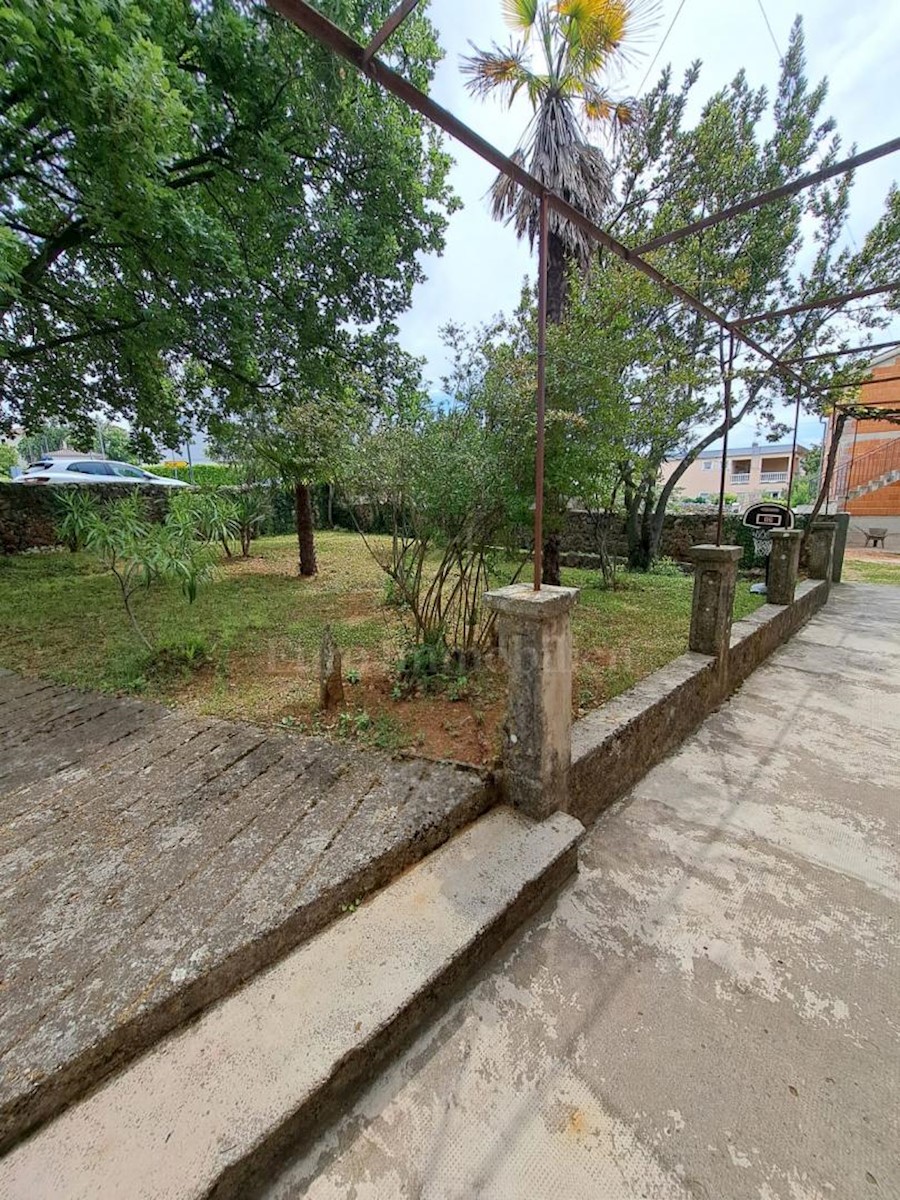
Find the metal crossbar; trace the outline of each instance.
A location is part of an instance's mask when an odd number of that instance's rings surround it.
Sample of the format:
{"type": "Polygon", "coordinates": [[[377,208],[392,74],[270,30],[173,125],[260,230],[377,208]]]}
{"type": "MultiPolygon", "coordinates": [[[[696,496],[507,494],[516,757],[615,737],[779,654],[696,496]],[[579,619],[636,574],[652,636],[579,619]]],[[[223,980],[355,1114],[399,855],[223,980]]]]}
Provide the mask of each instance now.
{"type": "Polygon", "coordinates": [[[636,248],[636,252],[642,254],[676,242],[772,202],[787,198],[803,190],[900,150],[900,138],[897,138],[835,164],[802,177],[790,183],[772,189],[646,242],[636,248]]]}
{"type": "Polygon", "coordinates": [[[402,23],[417,7],[419,0],[403,0],[389,16],[365,48],[363,54],[363,62],[369,62],[402,23]]]}
{"type": "MultiPolygon", "coordinates": [[[[538,199],[542,209],[538,288],[540,305],[546,309],[546,257],[547,212],[551,208],[597,243],[644,275],[685,306],[730,335],[732,345],[737,340],[771,365],[781,376],[809,394],[802,377],[790,364],[745,332],[746,324],[782,317],[814,308],[840,304],[900,286],[894,284],[744,319],[731,320],[716,311],[643,258],[640,252],[628,248],[519,164],[377,58],[377,50],[415,6],[412,0],[403,0],[368,45],[364,47],[305,0],[265,0],[269,7],[337,54],[538,199]]],[[[538,452],[535,487],[535,590],[541,589],[541,532],[543,511],[542,455],[538,452]]],[[[900,148],[900,138],[815,174],[827,179],[900,148]]],[[[539,371],[537,406],[537,450],[543,447],[544,373],[539,371]]],[[[766,195],[745,202],[736,208],[744,212],[779,196],[766,195]]],[[[812,176],[785,186],[788,195],[816,181],[812,176]]],[[[728,217],[721,212],[708,219],[715,223],[728,217]]],[[[539,313],[539,322],[546,319],[546,311],[539,313]]],[[[817,389],[816,395],[829,389],[817,389]]]]}
{"type": "Polygon", "coordinates": [[[737,319],[734,324],[741,328],[745,328],[750,325],[800,314],[820,308],[834,307],[838,308],[853,301],[893,291],[900,288],[900,283],[893,282],[889,284],[873,286],[798,304],[784,308],[737,319]]]}

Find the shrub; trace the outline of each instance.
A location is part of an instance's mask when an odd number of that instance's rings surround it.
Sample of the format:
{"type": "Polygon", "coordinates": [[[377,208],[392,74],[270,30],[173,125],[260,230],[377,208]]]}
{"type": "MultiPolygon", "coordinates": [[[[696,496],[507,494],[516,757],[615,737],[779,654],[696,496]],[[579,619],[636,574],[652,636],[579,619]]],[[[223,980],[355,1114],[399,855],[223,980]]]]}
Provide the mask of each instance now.
{"type": "Polygon", "coordinates": [[[269,498],[262,487],[253,486],[241,490],[234,496],[234,516],[243,557],[249,557],[251,541],[258,536],[270,515],[271,509],[269,498]]]}
{"type": "Polygon", "coordinates": [[[146,518],[141,498],[136,492],[127,497],[116,500],[101,511],[91,497],[85,496],[88,508],[83,515],[85,546],[116,579],[126,613],[134,631],[146,648],[152,651],[154,646],[138,625],[132,602],[138,591],[166,579],[177,581],[186,600],[191,604],[195,600],[200,583],[211,576],[213,565],[210,549],[196,540],[192,531],[170,513],[163,524],[151,524],[146,518]]]}
{"type": "Polygon", "coordinates": [[[213,463],[196,464],[189,470],[187,465],[177,467],[166,464],[146,464],[145,469],[164,478],[174,478],[186,482],[191,482],[198,487],[218,487],[241,484],[242,480],[238,469],[229,465],[213,463]]]}
{"type": "Polygon", "coordinates": [[[81,550],[85,547],[96,511],[94,500],[85,492],[78,489],[64,488],[55,493],[54,498],[60,515],[57,521],[56,528],[58,537],[73,553],[81,550]]]}

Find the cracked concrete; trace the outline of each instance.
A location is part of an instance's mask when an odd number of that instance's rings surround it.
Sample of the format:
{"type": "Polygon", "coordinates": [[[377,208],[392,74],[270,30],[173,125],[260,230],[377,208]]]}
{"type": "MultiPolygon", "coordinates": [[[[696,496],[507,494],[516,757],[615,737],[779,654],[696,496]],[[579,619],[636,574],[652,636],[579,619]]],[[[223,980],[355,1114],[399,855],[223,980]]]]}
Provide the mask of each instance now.
{"type": "Polygon", "coordinates": [[[479,774],[419,760],[392,760],[386,755],[207,718],[194,719],[140,702],[96,695],[4,674],[0,678],[0,1148],[5,1148],[133,1055],[326,925],[345,906],[381,886],[481,813],[493,798],[479,774]]]}
{"type": "Polygon", "coordinates": [[[482,973],[476,984],[316,1144],[301,1149],[264,1191],[266,1200],[380,1200],[388,1198],[535,1200],[879,1200],[900,1196],[900,953],[900,588],[840,585],[826,608],[675,754],[600,818],[583,842],[580,875],[482,973]]]}

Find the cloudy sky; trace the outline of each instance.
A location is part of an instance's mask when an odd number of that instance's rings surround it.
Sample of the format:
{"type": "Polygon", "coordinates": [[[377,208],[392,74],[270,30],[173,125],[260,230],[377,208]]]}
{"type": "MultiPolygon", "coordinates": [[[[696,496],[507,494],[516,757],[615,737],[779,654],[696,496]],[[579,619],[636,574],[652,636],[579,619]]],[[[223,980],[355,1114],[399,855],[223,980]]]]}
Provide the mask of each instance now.
{"type": "MultiPolygon", "coordinates": [[[[786,0],[762,0],[772,31],[770,35],[759,0],[686,0],[651,73],[651,84],[666,63],[671,63],[677,77],[698,57],[704,65],[696,92],[701,102],[744,68],[752,85],[773,87],[778,78],[779,50],[785,49],[791,24],[798,11],[805,21],[809,79],[829,78],[827,111],[836,115],[846,154],[854,142],[861,151],[897,136],[896,48],[900,43],[900,5],[894,0],[786,0]]],[[[417,288],[412,309],[401,321],[401,340],[407,349],[428,359],[427,373],[437,390],[445,362],[438,331],[444,321],[479,322],[515,305],[523,277],[535,271],[531,255],[510,230],[490,220],[486,195],[495,172],[459,144],[448,145],[456,161],[451,181],[465,207],[452,218],[444,256],[426,260],[427,282],[417,288]]],[[[505,110],[496,103],[473,100],[465,91],[458,63],[470,40],[481,46],[508,39],[498,0],[431,0],[430,13],[446,53],[433,86],[434,97],[506,152],[513,151],[528,120],[528,108],[505,110]]],[[[858,243],[880,214],[888,188],[900,167],[899,155],[862,168],[857,174],[850,226],[858,243]]],[[[656,25],[617,84],[625,95],[636,93],[678,9],[680,0],[662,0],[656,25]]],[[[819,423],[807,417],[801,424],[801,440],[809,444],[819,439],[819,423]]],[[[737,431],[738,442],[755,441],[755,426],[749,422],[737,431]]]]}

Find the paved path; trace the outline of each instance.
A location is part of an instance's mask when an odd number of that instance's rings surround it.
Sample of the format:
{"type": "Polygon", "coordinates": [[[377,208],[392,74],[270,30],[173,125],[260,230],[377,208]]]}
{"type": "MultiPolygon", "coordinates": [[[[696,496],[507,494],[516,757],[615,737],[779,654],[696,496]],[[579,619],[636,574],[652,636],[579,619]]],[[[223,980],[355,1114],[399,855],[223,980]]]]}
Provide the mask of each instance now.
{"type": "Polygon", "coordinates": [[[266,1200],[493,1198],[497,1200],[890,1200],[900,1196],[900,928],[900,588],[842,585],[827,608],[668,761],[598,821],[584,843],[580,877],[486,970],[475,987],[390,1070],[330,1134],[270,1185],[266,1200]]]}
{"type": "Polygon", "coordinates": [[[483,810],[488,798],[479,776],[445,765],[393,760],[385,755],[212,719],[192,719],[152,705],[55,686],[0,673],[0,1147],[82,1090],[114,1061],[126,1058],[335,918],[344,905],[389,880],[483,810]]]}

